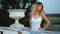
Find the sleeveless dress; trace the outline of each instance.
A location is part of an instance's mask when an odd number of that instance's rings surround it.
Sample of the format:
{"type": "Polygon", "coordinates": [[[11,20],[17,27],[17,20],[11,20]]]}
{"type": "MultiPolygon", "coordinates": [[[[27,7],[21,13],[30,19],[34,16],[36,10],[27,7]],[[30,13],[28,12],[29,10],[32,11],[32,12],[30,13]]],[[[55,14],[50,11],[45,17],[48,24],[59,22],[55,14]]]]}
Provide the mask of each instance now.
{"type": "Polygon", "coordinates": [[[31,28],[32,28],[31,31],[38,31],[41,24],[42,18],[43,17],[39,17],[35,19],[33,16],[31,20],[32,23],[31,28]]]}

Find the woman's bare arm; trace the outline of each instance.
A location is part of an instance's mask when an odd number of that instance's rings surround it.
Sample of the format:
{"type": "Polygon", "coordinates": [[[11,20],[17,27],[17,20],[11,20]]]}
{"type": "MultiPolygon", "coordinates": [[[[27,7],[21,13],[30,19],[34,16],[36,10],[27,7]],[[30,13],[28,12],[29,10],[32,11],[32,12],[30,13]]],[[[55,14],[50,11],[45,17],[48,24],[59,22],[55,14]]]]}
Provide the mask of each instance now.
{"type": "Polygon", "coordinates": [[[50,23],[49,19],[48,19],[44,13],[41,14],[42,18],[46,21],[46,24],[43,28],[44,30],[49,27],[50,23]]]}

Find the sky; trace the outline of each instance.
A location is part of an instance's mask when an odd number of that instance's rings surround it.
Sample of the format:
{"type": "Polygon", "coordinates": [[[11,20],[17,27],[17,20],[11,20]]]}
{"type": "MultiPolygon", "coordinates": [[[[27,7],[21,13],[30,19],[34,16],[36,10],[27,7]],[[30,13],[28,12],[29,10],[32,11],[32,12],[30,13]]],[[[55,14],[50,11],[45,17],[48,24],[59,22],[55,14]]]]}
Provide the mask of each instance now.
{"type": "Polygon", "coordinates": [[[36,2],[42,2],[44,7],[45,14],[60,14],[60,0],[39,0],[36,2]]]}

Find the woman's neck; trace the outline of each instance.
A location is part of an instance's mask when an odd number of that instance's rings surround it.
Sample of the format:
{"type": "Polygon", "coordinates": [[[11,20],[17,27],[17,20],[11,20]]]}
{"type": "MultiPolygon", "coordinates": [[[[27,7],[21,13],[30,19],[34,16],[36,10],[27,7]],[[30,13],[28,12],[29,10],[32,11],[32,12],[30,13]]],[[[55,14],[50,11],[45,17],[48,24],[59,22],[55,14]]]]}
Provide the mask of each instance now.
{"type": "Polygon", "coordinates": [[[35,16],[40,14],[38,13],[40,12],[36,12],[32,14],[35,16]]]}

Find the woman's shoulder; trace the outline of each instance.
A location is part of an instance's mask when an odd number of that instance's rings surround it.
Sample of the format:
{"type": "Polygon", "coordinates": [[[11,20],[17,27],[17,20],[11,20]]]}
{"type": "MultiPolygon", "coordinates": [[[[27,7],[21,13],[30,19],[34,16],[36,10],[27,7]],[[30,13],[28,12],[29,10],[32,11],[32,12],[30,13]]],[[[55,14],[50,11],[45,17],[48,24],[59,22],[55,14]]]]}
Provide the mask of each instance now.
{"type": "Polygon", "coordinates": [[[44,16],[46,14],[42,13],[41,12],[41,16],[44,16]]]}
{"type": "Polygon", "coordinates": [[[30,13],[30,16],[34,15],[33,14],[32,10],[30,13]]]}
{"type": "Polygon", "coordinates": [[[43,14],[45,13],[42,13],[40,14],[42,18],[47,15],[43,14]]]}

